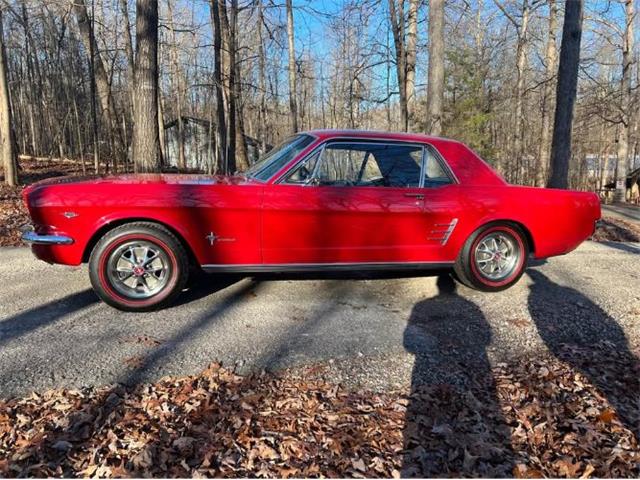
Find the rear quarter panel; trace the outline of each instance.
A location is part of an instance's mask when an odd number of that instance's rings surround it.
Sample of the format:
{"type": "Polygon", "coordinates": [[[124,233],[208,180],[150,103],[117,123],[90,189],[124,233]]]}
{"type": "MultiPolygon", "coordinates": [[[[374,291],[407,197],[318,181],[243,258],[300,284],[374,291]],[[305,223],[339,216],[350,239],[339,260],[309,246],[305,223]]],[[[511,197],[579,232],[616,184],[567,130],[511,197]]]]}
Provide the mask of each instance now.
{"type": "Polygon", "coordinates": [[[600,201],[594,193],[504,185],[502,186],[468,186],[461,188],[460,199],[465,215],[451,243],[453,249],[459,251],[468,237],[479,227],[492,221],[507,220],[522,224],[530,234],[533,240],[533,253],[536,258],[544,258],[570,252],[593,234],[595,223],[600,217],[600,201]]]}

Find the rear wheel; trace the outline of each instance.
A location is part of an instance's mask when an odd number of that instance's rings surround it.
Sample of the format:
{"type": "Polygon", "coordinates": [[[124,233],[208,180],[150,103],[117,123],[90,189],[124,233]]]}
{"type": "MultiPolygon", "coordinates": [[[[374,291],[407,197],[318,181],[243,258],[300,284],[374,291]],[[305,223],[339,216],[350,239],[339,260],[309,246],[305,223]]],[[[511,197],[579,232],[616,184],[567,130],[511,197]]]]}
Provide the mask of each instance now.
{"type": "Polygon", "coordinates": [[[529,249],[526,238],[521,228],[516,225],[505,222],[486,224],[472,234],[465,244],[455,264],[454,268],[456,275],[461,282],[472,288],[484,291],[500,291],[508,288],[517,282],[524,272],[529,249]]]}
{"type": "Polygon", "coordinates": [[[178,239],[167,229],[157,224],[145,222],[138,222],[123,225],[112,230],[99,240],[91,254],[89,262],[90,279],[94,289],[101,299],[110,305],[125,311],[147,311],[161,308],[169,304],[177,297],[184,287],[188,278],[189,264],[187,253],[178,239]]]}

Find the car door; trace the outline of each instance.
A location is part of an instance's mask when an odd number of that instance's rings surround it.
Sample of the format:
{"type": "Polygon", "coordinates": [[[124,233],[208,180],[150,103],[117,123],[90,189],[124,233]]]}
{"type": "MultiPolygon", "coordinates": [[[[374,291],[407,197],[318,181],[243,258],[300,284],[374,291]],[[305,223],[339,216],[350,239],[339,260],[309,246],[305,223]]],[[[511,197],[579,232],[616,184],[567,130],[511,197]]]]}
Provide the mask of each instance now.
{"type": "Polygon", "coordinates": [[[437,258],[433,254],[439,242],[428,239],[431,234],[438,235],[432,217],[425,215],[425,196],[429,191],[423,186],[425,146],[419,144],[346,140],[335,140],[324,143],[302,160],[277,182],[265,187],[263,209],[263,264],[311,263],[318,264],[421,262],[437,258]]]}

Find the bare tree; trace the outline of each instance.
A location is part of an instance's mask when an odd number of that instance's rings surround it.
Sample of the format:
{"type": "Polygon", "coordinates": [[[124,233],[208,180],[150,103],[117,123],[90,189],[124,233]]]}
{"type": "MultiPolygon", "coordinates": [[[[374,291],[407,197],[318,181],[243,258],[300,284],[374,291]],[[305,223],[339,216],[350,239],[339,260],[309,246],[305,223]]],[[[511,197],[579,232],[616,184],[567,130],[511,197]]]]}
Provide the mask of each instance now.
{"type": "Polygon", "coordinates": [[[11,186],[16,186],[18,183],[18,174],[17,157],[14,148],[14,140],[12,126],[12,119],[7,78],[7,59],[5,47],[3,17],[3,9],[0,5],[0,153],[4,170],[5,183],[11,186]]]}
{"type": "Polygon", "coordinates": [[[568,189],[568,176],[571,151],[572,126],[574,107],[576,98],[583,16],[583,0],[573,0],[566,3],[561,46],[556,97],[556,105],[551,153],[551,173],[547,187],[568,189]]]}
{"type": "Polygon", "coordinates": [[[108,74],[102,56],[99,51],[94,32],[92,20],[89,16],[85,2],[85,0],[73,0],[73,6],[82,40],[86,50],[91,57],[90,60],[99,102],[101,109],[101,115],[102,123],[106,126],[111,126],[111,122],[115,109],[113,105],[108,74]]]}
{"type": "Polygon", "coordinates": [[[128,90],[130,98],[130,105],[133,117],[135,98],[133,86],[134,82],[135,62],[132,37],[131,36],[131,27],[127,0],[120,0],[120,5],[121,13],[123,17],[122,21],[124,26],[124,39],[126,59],[127,69],[127,79],[129,86],[128,90]]]}
{"type": "MultiPolygon", "coordinates": [[[[407,85],[406,87],[407,101],[409,107],[414,101],[416,80],[415,79],[416,74],[417,34],[418,12],[419,0],[410,0],[407,24],[407,38],[406,61],[406,79],[407,85]]],[[[435,2],[430,2],[432,6],[435,2]]]]}
{"type": "Polygon", "coordinates": [[[228,166],[227,161],[228,157],[227,144],[227,134],[224,95],[224,88],[222,74],[222,42],[220,4],[219,0],[210,0],[210,8],[213,26],[214,38],[214,86],[216,93],[216,139],[218,168],[222,168],[224,172],[228,171],[228,166]]]}
{"type": "Polygon", "coordinates": [[[389,8],[390,22],[394,41],[395,51],[396,70],[399,94],[401,130],[408,131],[408,115],[407,88],[407,60],[405,44],[404,5],[403,0],[400,0],[396,8],[396,0],[389,0],[389,8]]]}
{"type": "Polygon", "coordinates": [[[547,38],[545,52],[545,81],[542,101],[541,130],[540,146],[536,162],[535,183],[536,186],[544,186],[546,182],[546,176],[550,160],[551,146],[551,120],[553,108],[553,91],[554,83],[557,73],[557,47],[556,40],[557,18],[557,7],[556,0],[548,0],[549,12],[547,38]]]}
{"type": "Polygon", "coordinates": [[[289,90],[289,99],[291,119],[291,128],[294,133],[298,131],[298,118],[297,95],[296,63],[295,58],[294,26],[294,22],[292,0],[286,0],[287,31],[288,49],[288,68],[289,90]]]}
{"type": "Polygon", "coordinates": [[[625,0],[625,28],[623,36],[622,67],[622,75],[620,85],[620,99],[621,121],[618,135],[616,173],[615,200],[619,202],[626,202],[626,180],[628,163],[630,134],[632,125],[630,120],[631,84],[631,79],[633,59],[633,49],[634,43],[633,24],[635,15],[634,0],[625,0]]]}
{"type": "Polygon", "coordinates": [[[136,95],[133,136],[132,143],[134,164],[137,172],[156,172],[160,170],[161,162],[159,147],[158,100],[158,0],[137,0],[136,17],[136,44],[135,89],[136,95]]]}
{"type": "Polygon", "coordinates": [[[175,26],[173,14],[173,10],[171,5],[172,1],[167,0],[167,12],[172,45],[171,49],[172,71],[172,78],[175,83],[173,90],[175,95],[177,135],[178,151],[178,169],[184,170],[186,165],[184,140],[185,135],[184,131],[183,102],[184,89],[182,79],[182,75],[179,64],[179,54],[177,40],[175,32],[175,26]]]}
{"type": "Polygon", "coordinates": [[[444,57],[445,53],[444,44],[444,0],[431,0],[429,7],[429,61],[427,102],[428,132],[434,135],[441,135],[443,124],[444,88],[444,57]]]}

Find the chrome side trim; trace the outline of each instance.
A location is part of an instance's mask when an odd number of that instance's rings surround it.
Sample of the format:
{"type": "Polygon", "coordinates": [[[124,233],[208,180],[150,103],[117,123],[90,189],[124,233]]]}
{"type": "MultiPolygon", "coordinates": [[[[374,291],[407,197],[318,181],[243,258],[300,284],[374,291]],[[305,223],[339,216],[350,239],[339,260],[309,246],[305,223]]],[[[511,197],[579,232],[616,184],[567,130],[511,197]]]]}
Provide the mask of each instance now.
{"type": "Polygon", "coordinates": [[[40,235],[32,231],[28,231],[23,233],[21,237],[22,241],[32,244],[47,245],[66,245],[73,244],[74,240],[70,237],[61,235],[40,235]]]}
{"type": "Polygon", "coordinates": [[[385,270],[434,270],[451,268],[454,262],[364,262],[360,263],[307,263],[285,264],[205,264],[200,266],[204,271],[212,273],[216,272],[253,273],[295,272],[334,271],[343,271],[360,270],[364,271],[385,270]]]}

